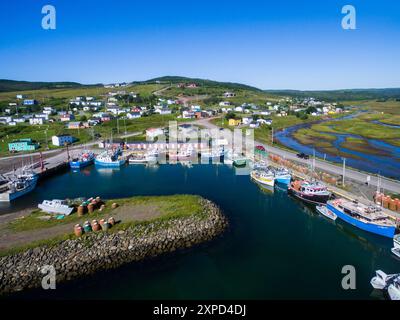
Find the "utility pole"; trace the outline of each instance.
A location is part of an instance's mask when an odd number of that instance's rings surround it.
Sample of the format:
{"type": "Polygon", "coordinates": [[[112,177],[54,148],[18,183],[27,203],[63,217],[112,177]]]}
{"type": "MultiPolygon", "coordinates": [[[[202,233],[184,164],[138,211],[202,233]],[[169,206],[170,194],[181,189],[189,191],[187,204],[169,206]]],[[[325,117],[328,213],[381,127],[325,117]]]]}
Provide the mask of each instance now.
{"type": "Polygon", "coordinates": [[[342,158],[343,162],[343,166],[342,181],[342,185],[344,188],[345,184],[345,174],[346,158],[344,157],[342,158]]]}
{"type": "Polygon", "coordinates": [[[316,161],[315,154],[315,149],[313,149],[313,161],[312,165],[313,169],[313,173],[315,170],[315,159],[316,161]]]}
{"type": "Polygon", "coordinates": [[[271,142],[272,146],[274,142],[274,131],[272,125],[271,127],[271,142]]]}

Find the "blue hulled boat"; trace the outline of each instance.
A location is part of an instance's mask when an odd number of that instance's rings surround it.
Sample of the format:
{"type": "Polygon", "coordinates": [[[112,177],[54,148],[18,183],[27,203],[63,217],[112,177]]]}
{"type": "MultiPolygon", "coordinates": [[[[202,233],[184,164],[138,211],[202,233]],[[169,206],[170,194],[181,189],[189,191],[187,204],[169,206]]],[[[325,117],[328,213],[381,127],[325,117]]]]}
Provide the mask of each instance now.
{"type": "Polygon", "coordinates": [[[95,164],[96,166],[107,167],[119,167],[125,164],[126,160],[119,157],[121,153],[121,149],[116,149],[115,151],[111,150],[106,151],[102,153],[95,158],[95,164]]]}
{"type": "Polygon", "coordinates": [[[394,220],[390,219],[390,217],[383,212],[381,208],[373,206],[368,206],[361,203],[340,198],[333,200],[327,202],[327,209],[337,215],[337,217],[362,230],[383,236],[393,238],[396,230],[396,224],[394,220]]]}
{"type": "Polygon", "coordinates": [[[83,152],[79,157],[72,159],[73,160],[69,162],[70,167],[73,169],[79,169],[85,167],[94,163],[95,156],[94,153],[90,152],[83,152]]]}

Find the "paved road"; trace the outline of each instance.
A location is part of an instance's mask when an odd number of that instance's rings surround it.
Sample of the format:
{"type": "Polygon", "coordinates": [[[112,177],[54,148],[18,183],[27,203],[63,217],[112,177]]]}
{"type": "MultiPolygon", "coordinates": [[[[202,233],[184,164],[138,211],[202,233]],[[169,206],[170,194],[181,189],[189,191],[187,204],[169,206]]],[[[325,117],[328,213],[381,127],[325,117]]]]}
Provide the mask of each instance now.
{"type": "MultiPolygon", "coordinates": [[[[289,160],[295,160],[302,163],[310,165],[312,164],[313,159],[306,160],[298,158],[295,152],[288,151],[280,148],[267,145],[257,141],[255,141],[255,145],[261,145],[269,152],[280,156],[285,158],[289,160]]],[[[367,182],[367,177],[370,176],[370,185],[377,186],[378,184],[378,177],[372,174],[367,173],[348,168],[346,168],[345,173],[345,178],[349,178],[358,182],[363,183],[367,182]]],[[[315,161],[315,167],[324,171],[334,174],[338,175],[342,175],[343,171],[343,167],[318,159],[318,157],[315,161]]],[[[381,188],[388,191],[400,194],[400,181],[397,181],[381,177],[381,188]]],[[[219,127],[209,122],[210,119],[203,119],[196,121],[196,123],[210,129],[218,128],[219,127]]]]}

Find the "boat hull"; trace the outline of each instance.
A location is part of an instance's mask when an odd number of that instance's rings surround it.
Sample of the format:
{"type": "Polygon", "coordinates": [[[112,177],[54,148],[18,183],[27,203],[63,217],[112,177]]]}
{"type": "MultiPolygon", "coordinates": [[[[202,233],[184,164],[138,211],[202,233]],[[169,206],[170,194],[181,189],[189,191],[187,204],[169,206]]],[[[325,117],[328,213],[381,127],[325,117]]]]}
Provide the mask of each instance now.
{"type": "Polygon", "coordinates": [[[275,183],[275,179],[273,178],[270,179],[266,178],[260,178],[253,174],[251,174],[251,178],[258,183],[264,186],[274,187],[275,183]]]}
{"type": "Polygon", "coordinates": [[[393,238],[396,230],[396,226],[382,226],[370,223],[363,222],[350,216],[346,214],[329,203],[328,202],[327,207],[331,212],[332,212],[337,215],[337,217],[346,222],[358,228],[368,232],[383,236],[390,238],[393,238]]]}
{"type": "Polygon", "coordinates": [[[53,207],[41,204],[40,205],[39,203],[38,208],[45,212],[49,213],[66,215],[70,215],[74,209],[72,208],[53,208],[53,207]]]}
{"type": "Polygon", "coordinates": [[[291,181],[291,176],[289,175],[285,175],[283,176],[277,176],[275,179],[276,182],[282,184],[289,185],[291,181]]]}
{"type": "Polygon", "coordinates": [[[297,191],[290,187],[288,189],[288,193],[305,202],[313,204],[318,204],[316,205],[322,204],[326,204],[330,197],[330,195],[307,195],[297,191]]]}
{"type": "Polygon", "coordinates": [[[84,167],[88,166],[94,163],[94,162],[93,158],[92,160],[84,161],[70,161],[69,164],[71,169],[80,169],[84,167]]]}
{"type": "Polygon", "coordinates": [[[104,162],[97,159],[95,159],[95,164],[96,166],[105,167],[109,167],[113,168],[123,166],[121,165],[125,164],[125,160],[118,160],[110,162],[104,162]]]}
{"type": "Polygon", "coordinates": [[[34,190],[36,186],[38,178],[36,176],[34,180],[32,180],[32,181],[29,186],[28,186],[22,190],[16,191],[12,193],[10,192],[5,192],[0,194],[0,202],[9,202],[14,200],[34,190]]]}

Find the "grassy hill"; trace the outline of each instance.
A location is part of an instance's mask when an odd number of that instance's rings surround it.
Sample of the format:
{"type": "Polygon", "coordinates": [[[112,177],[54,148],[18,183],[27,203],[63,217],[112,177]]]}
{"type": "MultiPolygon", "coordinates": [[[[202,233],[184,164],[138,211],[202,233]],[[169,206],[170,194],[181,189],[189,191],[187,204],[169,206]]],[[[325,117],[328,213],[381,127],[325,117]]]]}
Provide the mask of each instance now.
{"type": "Polygon", "coordinates": [[[294,97],[302,97],[300,98],[312,97],[327,101],[347,101],[354,100],[352,101],[367,100],[375,100],[400,99],[400,88],[386,88],[382,89],[353,89],[337,90],[315,91],[284,90],[265,90],[267,93],[285,96],[294,97]]]}
{"type": "Polygon", "coordinates": [[[0,79],[0,92],[24,91],[29,90],[53,89],[62,89],[73,88],[90,87],[94,85],[83,85],[79,83],[73,82],[40,82],[18,81],[12,80],[0,79]]]}

